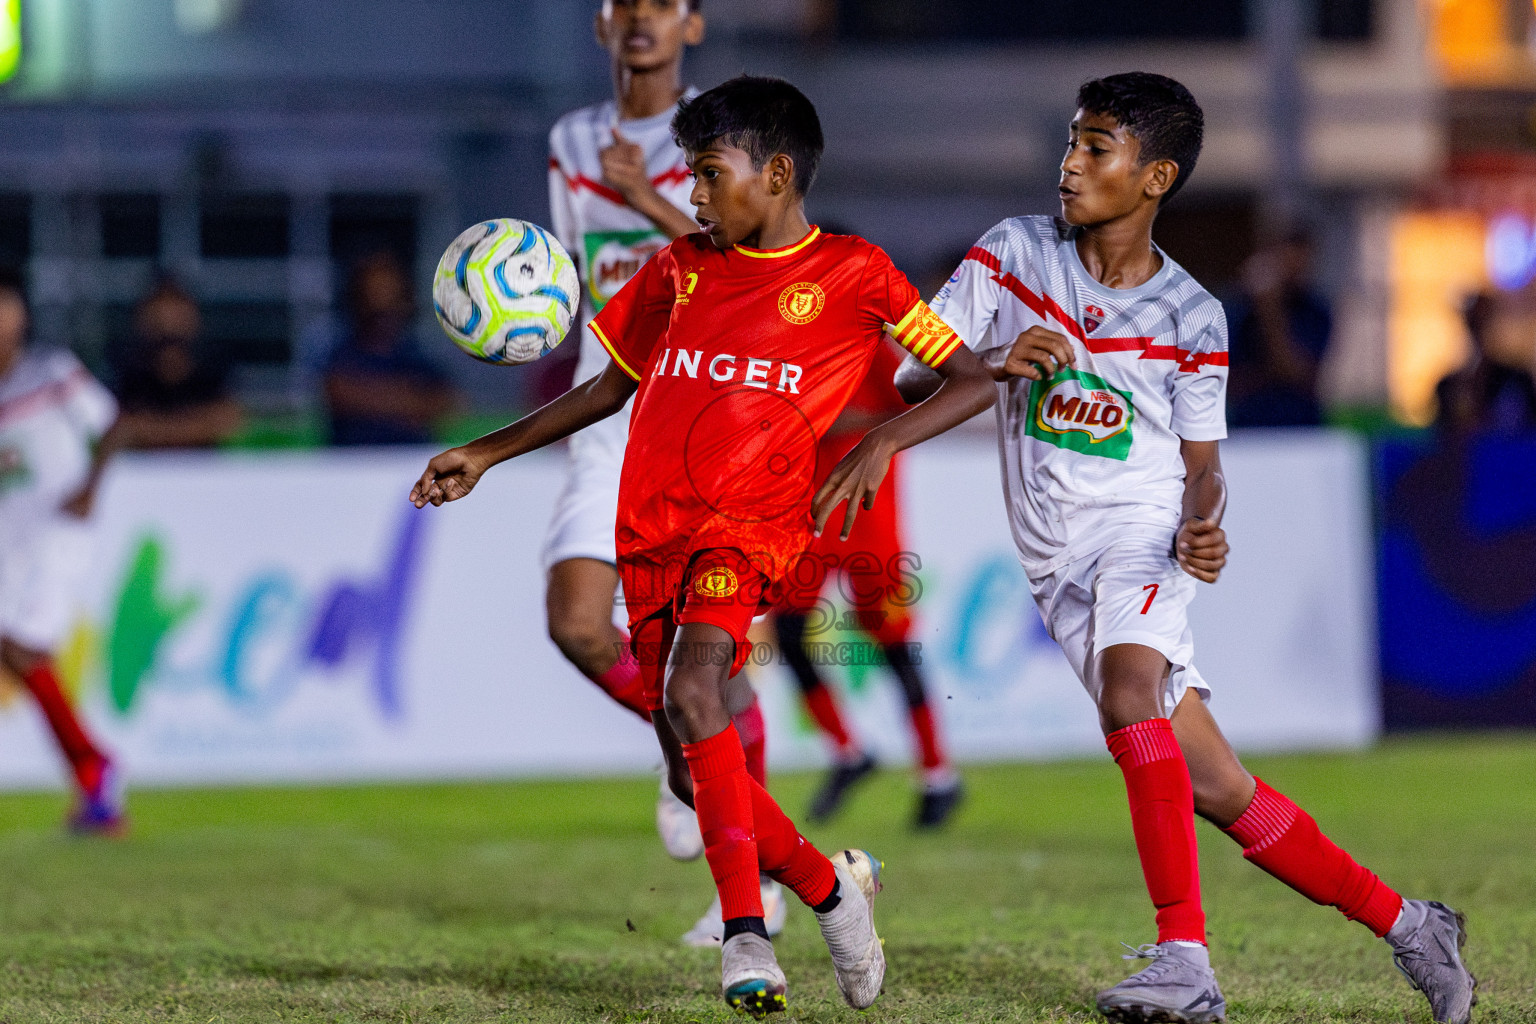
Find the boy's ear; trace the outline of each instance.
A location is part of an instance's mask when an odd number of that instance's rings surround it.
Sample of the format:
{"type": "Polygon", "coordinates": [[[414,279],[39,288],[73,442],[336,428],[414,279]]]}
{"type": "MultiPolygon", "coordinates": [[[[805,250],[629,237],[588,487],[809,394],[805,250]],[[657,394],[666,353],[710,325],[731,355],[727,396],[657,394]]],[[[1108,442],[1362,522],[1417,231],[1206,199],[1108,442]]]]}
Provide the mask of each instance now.
{"type": "Polygon", "coordinates": [[[1176,182],[1179,172],[1179,166],[1174,160],[1163,159],[1151,163],[1147,169],[1143,193],[1149,198],[1160,200],[1176,182]]]}
{"type": "Polygon", "coordinates": [[[706,33],[706,23],[704,17],[700,11],[694,10],[689,13],[684,27],[683,38],[685,45],[692,47],[700,45],[704,41],[706,33]]]}
{"type": "Polygon", "coordinates": [[[605,50],[608,49],[608,39],[607,34],[608,24],[604,18],[602,7],[594,14],[593,27],[594,37],[599,47],[605,50]]]}
{"type": "Polygon", "coordinates": [[[779,195],[794,188],[795,168],[793,159],[788,154],[780,153],[770,158],[765,167],[768,178],[768,183],[771,194],[779,195]]]}

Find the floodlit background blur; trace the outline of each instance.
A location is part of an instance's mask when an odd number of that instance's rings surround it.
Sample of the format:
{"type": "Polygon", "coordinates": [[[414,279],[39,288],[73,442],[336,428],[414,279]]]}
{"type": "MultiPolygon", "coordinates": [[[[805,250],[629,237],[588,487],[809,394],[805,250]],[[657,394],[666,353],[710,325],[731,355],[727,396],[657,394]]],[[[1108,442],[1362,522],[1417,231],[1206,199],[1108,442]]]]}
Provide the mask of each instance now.
{"type": "MultiPolygon", "coordinates": [[[[425,449],[367,457],[320,452],[327,444],[429,444],[466,438],[548,399],[570,384],[575,343],[528,369],[486,368],[454,353],[431,320],[430,273],[447,241],[478,217],[513,216],[547,223],[547,131],[559,114],[609,94],[607,60],[590,38],[594,4],[576,0],[0,0],[0,263],[25,270],[41,344],[73,348],[140,419],[139,446],[268,450],[263,456],[131,457],[117,469],[104,511],[101,579],[66,659],[83,698],[158,777],[241,776],[240,755],[266,775],[400,771],[349,746],[364,715],[378,744],[443,694],[423,650],[441,627],[489,636],[465,700],[479,703],[487,751],[510,742],[487,724],[501,713],[530,727],[558,712],[618,718],[544,642],[537,549],[561,465],[551,458],[431,530],[398,508],[425,449]],[[415,353],[398,423],[360,422],[348,409],[346,340],[362,329],[395,331],[415,353]],[[349,669],[369,696],[350,709],[310,675],[349,669]],[[476,687],[530,694],[492,714],[476,687]],[[483,564],[449,577],[444,560],[490,550],[483,564]]],[[[875,240],[930,294],[982,232],[1007,215],[1054,212],[1057,161],[1080,82],[1131,68],[1164,72],[1187,83],[1207,113],[1207,146],[1191,184],[1158,220],[1158,241],[1226,304],[1232,329],[1231,414],[1235,476],[1236,565],[1210,655],[1230,675],[1261,671],[1254,651],[1280,651],[1275,685],[1343,692],[1326,728],[1281,735],[1281,744],[1366,742],[1379,727],[1536,724],[1536,290],[1536,7],[1526,0],[1079,0],[1073,3],[903,0],[704,0],[710,38],[689,60],[687,79],[704,88],[744,70],[790,77],[819,105],[830,143],[810,214],[875,240]],[[1295,590],[1288,617],[1268,614],[1275,588],[1295,590]]],[[[984,423],[912,477],[914,492],[961,464],[976,471],[933,496],[913,493],[915,544],[935,573],[931,639],[946,684],[977,700],[971,756],[1093,749],[1092,718],[1060,666],[1026,670],[1048,654],[1011,563],[984,423]],[[972,493],[987,552],[922,548],[924,514],[938,523],[972,493]],[[974,628],[997,642],[986,659],[954,637],[974,628]],[[993,635],[964,615],[1007,608],[993,635]],[[1055,727],[1056,708],[1086,727],[1055,727]],[[1033,738],[1011,743],[998,720],[1033,738]]],[[[418,750],[410,772],[535,770],[566,749],[552,731],[553,754],[478,761],[418,750]]],[[[639,763],[649,743],[638,731],[631,745],[576,758],[575,768],[639,763]]],[[[26,781],[48,767],[40,737],[32,770],[21,750],[5,777],[26,781]]],[[[1276,721],[1265,704],[1245,737],[1276,721]]]]}

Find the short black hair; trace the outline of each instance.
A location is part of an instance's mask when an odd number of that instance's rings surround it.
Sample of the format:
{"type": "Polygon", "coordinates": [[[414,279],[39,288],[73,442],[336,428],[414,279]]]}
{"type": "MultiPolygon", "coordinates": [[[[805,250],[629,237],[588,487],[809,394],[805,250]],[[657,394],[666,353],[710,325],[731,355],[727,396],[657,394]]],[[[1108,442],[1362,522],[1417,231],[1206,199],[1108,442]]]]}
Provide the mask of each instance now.
{"type": "Polygon", "coordinates": [[[803,196],[810,192],[824,147],[824,139],[817,111],[808,98],[789,82],[776,78],[741,75],[680,104],[672,123],[672,132],[677,144],[687,152],[696,154],[717,141],[748,152],[756,169],[760,169],[774,156],[783,152],[795,163],[794,187],[803,196]]]}
{"type": "Polygon", "coordinates": [[[1204,113],[1185,85],[1165,76],[1144,72],[1129,72],[1093,80],[1081,85],[1077,97],[1077,106],[1086,112],[1111,116],[1139,142],[1141,164],[1159,160],[1171,160],[1178,165],[1178,174],[1161,201],[1166,202],[1182,187],[1194,170],[1203,144],[1204,113]]]}

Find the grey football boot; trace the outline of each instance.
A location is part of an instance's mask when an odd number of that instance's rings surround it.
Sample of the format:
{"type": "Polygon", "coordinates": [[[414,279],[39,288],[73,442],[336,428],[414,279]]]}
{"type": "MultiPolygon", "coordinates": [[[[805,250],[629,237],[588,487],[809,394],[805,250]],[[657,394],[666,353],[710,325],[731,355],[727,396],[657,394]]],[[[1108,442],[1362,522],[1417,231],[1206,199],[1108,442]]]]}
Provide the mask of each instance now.
{"type": "Polygon", "coordinates": [[[844,850],[830,857],[840,886],[841,900],[835,908],[824,914],[815,914],[832,959],[838,987],[848,1005],[856,1009],[865,1009],[874,1003],[880,994],[886,967],[882,941],[876,933],[873,916],[873,898],[883,888],[879,877],[884,864],[864,850],[844,850]]]}
{"type": "Polygon", "coordinates": [[[787,984],[770,941],[750,932],[734,935],[722,945],[722,995],[729,1006],[757,1018],[787,1010],[787,984]]]}
{"type": "Polygon", "coordinates": [[[1466,941],[1465,915],[1438,902],[1405,899],[1401,918],[1385,938],[1393,949],[1395,963],[1412,985],[1427,997],[1436,1024],[1467,1024],[1471,1018],[1471,1007],[1477,1003],[1475,978],[1463,964],[1460,952],[1466,941]]]}
{"type": "Polygon", "coordinates": [[[1169,942],[1133,947],[1126,960],[1151,959],[1150,965],[1119,984],[1099,994],[1096,1007],[1108,1020],[1123,1024],[1210,1024],[1226,1020],[1226,1003],[1209,962],[1209,951],[1203,946],[1169,942]]]}

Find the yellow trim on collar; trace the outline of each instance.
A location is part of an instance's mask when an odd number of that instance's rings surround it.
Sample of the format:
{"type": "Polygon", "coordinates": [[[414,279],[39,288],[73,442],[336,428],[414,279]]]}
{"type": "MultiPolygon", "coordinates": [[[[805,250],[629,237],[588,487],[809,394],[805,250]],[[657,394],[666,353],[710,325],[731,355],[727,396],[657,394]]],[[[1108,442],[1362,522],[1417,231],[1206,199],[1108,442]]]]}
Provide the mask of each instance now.
{"type": "Polygon", "coordinates": [[[815,241],[821,234],[819,227],[813,225],[809,233],[801,240],[787,247],[773,250],[757,250],[738,245],[733,248],[742,255],[760,259],[769,259],[785,257],[798,252],[815,241]]]}

